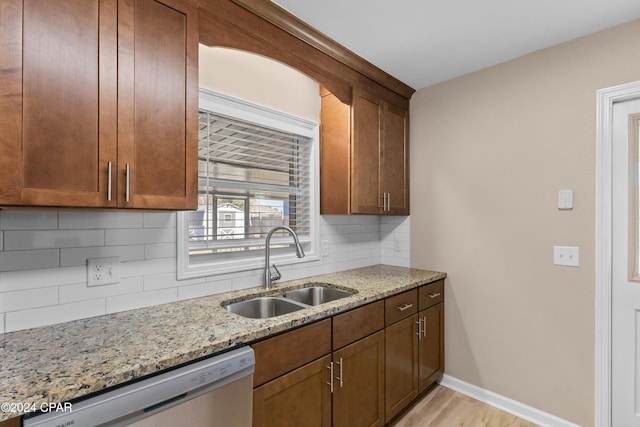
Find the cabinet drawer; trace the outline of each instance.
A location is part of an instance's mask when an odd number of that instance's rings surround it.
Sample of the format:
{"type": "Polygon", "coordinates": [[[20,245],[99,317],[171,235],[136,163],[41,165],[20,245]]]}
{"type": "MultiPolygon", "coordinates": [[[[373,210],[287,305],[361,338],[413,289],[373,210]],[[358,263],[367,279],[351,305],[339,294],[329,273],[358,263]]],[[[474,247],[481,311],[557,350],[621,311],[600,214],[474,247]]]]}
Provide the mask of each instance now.
{"type": "Polygon", "coordinates": [[[352,343],[377,331],[384,327],[384,301],[380,301],[358,308],[336,316],[333,319],[333,351],[352,343]]]}
{"type": "Polygon", "coordinates": [[[262,384],[323,356],[331,352],[331,319],[326,319],[256,343],[252,345],[255,354],[254,388],[262,384]]]}
{"type": "Polygon", "coordinates": [[[419,288],[418,301],[418,309],[422,310],[444,301],[444,280],[439,280],[439,281],[423,286],[419,288]]]}
{"type": "Polygon", "coordinates": [[[417,289],[413,289],[391,297],[390,297],[385,300],[385,325],[389,325],[417,313],[418,303],[418,294],[417,289]]]}

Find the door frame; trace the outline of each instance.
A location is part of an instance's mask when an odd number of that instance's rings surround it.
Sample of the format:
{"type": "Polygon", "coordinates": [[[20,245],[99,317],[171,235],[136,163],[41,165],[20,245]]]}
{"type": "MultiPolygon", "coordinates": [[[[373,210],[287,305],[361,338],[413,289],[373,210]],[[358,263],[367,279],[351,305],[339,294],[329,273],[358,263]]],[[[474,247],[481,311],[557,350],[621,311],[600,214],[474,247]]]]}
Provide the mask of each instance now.
{"type": "Polygon", "coordinates": [[[611,410],[612,386],[611,382],[612,318],[612,174],[612,124],[614,103],[640,98],[640,81],[629,83],[598,90],[596,106],[596,238],[595,246],[596,252],[595,271],[596,275],[595,292],[595,417],[595,426],[600,427],[611,427],[611,410]]]}

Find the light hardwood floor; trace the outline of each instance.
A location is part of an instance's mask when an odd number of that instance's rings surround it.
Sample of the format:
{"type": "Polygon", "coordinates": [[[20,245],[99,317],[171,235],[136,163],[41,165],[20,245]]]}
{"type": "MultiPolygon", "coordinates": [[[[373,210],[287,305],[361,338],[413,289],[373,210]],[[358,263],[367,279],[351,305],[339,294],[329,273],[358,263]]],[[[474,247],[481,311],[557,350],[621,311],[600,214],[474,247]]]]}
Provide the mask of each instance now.
{"type": "Polygon", "coordinates": [[[408,412],[391,426],[396,427],[514,427],[537,427],[536,424],[521,419],[515,416],[442,386],[438,385],[414,405],[408,412]]]}

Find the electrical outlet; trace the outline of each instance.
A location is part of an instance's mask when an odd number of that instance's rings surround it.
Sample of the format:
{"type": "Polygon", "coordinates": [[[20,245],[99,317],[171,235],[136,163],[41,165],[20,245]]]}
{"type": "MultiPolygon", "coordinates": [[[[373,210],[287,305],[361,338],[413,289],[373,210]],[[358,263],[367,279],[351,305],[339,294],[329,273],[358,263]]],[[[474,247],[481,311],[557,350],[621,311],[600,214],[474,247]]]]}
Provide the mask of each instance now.
{"type": "Polygon", "coordinates": [[[329,255],[329,242],[325,240],[326,241],[322,241],[322,256],[325,257],[329,255]]]}
{"type": "Polygon", "coordinates": [[[101,258],[87,259],[87,286],[97,286],[120,283],[120,257],[110,257],[108,258],[101,258]]]}
{"type": "Polygon", "coordinates": [[[561,246],[554,246],[554,265],[566,266],[579,267],[579,247],[561,246]]]}

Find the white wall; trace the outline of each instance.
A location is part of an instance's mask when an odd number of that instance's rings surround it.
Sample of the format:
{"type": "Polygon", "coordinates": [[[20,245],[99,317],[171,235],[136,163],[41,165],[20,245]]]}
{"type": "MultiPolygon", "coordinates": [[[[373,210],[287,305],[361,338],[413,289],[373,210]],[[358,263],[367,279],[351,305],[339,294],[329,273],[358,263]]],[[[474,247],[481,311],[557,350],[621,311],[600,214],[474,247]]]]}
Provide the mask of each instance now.
{"type": "Polygon", "coordinates": [[[640,33],[640,19],[417,91],[411,102],[411,176],[412,184],[411,266],[446,271],[446,374],[586,427],[594,425],[595,319],[595,178],[596,90],[638,80],[640,73],[640,58],[636,52],[640,33]],[[580,267],[553,266],[553,245],[580,246],[580,267]],[[574,208],[569,211],[557,210],[557,191],[564,188],[574,189],[574,208]]]}
{"type": "MultiPolygon", "coordinates": [[[[0,211],[0,333],[51,324],[260,285],[262,271],[258,270],[180,281],[176,280],[176,213],[31,211],[0,211]],[[121,260],[121,284],[86,287],[86,258],[119,256],[121,260]]],[[[320,102],[318,85],[300,73],[261,57],[223,49],[205,49],[201,49],[202,64],[201,81],[209,88],[314,120],[319,120],[320,102]],[[245,73],[237,72],[238,63],[242,64],[245,73]]],[[[321,241],[329,241],[330,254],[318,261],[280,268],[285,280],[332,272],[381,263],[409,266],[409,217],[345,216],[325,216],[320,219],[321,241]]]]}

